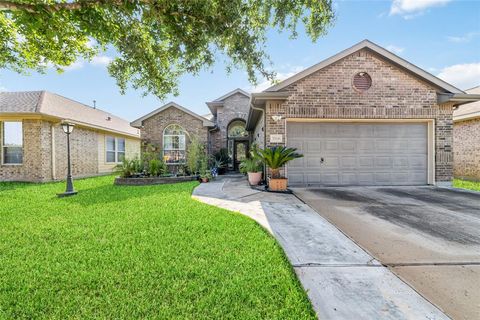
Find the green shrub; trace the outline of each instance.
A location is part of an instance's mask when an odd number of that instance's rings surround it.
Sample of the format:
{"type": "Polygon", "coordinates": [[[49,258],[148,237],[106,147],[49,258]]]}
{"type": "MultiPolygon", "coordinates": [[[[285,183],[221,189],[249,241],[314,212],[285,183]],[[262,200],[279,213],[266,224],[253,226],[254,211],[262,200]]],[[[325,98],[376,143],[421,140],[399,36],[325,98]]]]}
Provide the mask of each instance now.
{"type": "Polygon", "coordinates": [[[133,158],[135,159],[124,159],[121,164],[117,165],[117,170],[120,174],[121,177],[126,178],[134,176],[134,175],[142,173],[143,169],[143,166],[142,161],[137,158],[133,158]]]}
{"type": "Polygon", "coordinates": [[[147,171],[150,176],[159,176],[163,174],[167,171],[167,165],[162,161],[158,159],[151,159],[148,164],[148,169],[147,171]]]}
{"type": "Polygon", "coordinates": [[[206,162],[208,167],[208,158],[205,149],[205,145],[200,142],[196,136],[192,136],[189,146],[188,146],[186,163],[189,170],[191,174],[196,175],[200,173],[202,169],[202,165],[206,162]]]}

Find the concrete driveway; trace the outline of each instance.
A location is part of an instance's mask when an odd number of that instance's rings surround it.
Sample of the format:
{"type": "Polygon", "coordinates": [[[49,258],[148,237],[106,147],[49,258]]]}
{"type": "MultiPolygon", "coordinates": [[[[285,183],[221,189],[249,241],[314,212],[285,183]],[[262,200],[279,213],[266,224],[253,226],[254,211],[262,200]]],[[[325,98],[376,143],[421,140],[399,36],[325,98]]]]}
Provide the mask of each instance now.
{"type": "Polygon", "coordinates": [[[433,187],[351,187],[331,188],[295,189],[295,194],[337,227],[378,260],[412,286],[425,297],[443,310],[454,319],[480,319],[480,194],[433,187]]]}
{"type": "Polygon", "coordinates": [[[278,240],[300,281],[306,291],[319,319],[388,319],[395,320],[414,319],[437,320],[449,319],[446,315],[392,273],[320,215],[293,195],[269,193],[251,189],[243,176],[223,176],[212,182],[201,184],[193,191],[193,197],[203,202],[241,213],[255,220],[267,230],[278,240]]]}

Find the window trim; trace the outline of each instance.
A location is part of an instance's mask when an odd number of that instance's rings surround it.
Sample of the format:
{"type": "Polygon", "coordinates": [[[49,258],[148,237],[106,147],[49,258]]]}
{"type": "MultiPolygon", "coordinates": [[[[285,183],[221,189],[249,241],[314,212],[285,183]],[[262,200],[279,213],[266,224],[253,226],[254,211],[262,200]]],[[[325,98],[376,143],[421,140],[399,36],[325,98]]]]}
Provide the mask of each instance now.
{"type": "Polygon", "coordinates": [[[162,135],[162,156],[165,163],[165,164],[170,165],[182,165],[186,164],[187,139],[187,133],[184,128],[180,125],[176,123],[171,123],[164,128],[162,135]],[[165,137],[183,137],[184,143],[184,147],[182,150],[181,148],[175,149],[168,149],[168,151],[165,147],[165,137]],[[180,152],[178,151],[183,151],[184,155],[184,160],[180,162],[174,163],[170,163],[165,160],[165,153],[166,151],[170,152],[175,151],[180,152]],[[165,134],[166,130],[172,126],[177,126],[181,128],[183,132],[183,134],[165,134]]]}
{"type": "Polygon", "coordinates": [[[125,158],[126,156],[126,138],[113,136],[109,135],[105,135],[105,163],[108,164],[118,164],[123,162],[119,159],[119,153],[123,153],[125,158]],[[114,139],[114,143],[115,145],[114,150],[109,150],[108,147],[108,138],[112,138],[114,139]],[[113,152],[115,156],[115,158],[114,162],[108,161],[108,155],[107,157],[108,152],[113,152]],[[123,139],[124,141],[124,149],[123,151],[119,151],[118,146],[119,145],[118,141],[123,139]]]}
{"type": "Polygon", "coordinates": [[[23,120],[6,120],[8,121],[3,120],[5,121],[0,121],[0,164],[3,166],[21,166],[25,163],[24,162],[24,132],[23,120]],[[21,148],[22,150],[22,162],[20,163],[5,163],[4,148],[5,148],[4,143],[4,123],[6,122],[14,122],[21,123],[22,137],[22,144],[21,148]]]}

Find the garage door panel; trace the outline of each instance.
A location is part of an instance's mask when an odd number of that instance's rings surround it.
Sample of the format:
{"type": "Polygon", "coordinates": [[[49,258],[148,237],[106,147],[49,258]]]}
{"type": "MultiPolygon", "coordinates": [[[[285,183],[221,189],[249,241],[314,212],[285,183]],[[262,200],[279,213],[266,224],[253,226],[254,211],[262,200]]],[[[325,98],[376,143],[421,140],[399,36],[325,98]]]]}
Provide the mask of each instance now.
{"type": "Polygon", "coordinates": [[[409,157],[409,167],[413,169],[416,169],[421,170],[427,166],[427,159],[423,158],[425,157],[417,156],[411,156],[413,157],[409,157]]]}
{"type": "Polygon", "coordinates": [[[345,153],[346,152],[350,153],[355,151],[355,143],[353,140],[349,139],[348,140],[344,139],[340,141],[340,151],[345,153]]]}
{"type": "Polygon", "coordinates": [[[327,185],[338,185],[340,184],[339,173],[322,173],[324,174],[320,174],[320,179],[319,183],[327,185]]]}
{"type": "Polygon", "coordinates": [[[306,149],[305,147],[306,152],[311,153],[320,153],[322,150],[322,145],[321,141],[317,140],[307,140],[306,142],[305,140],[306,149]]]}
{"type": "Polygon", "coordinates": [[[306,159],[306,167],[310,169],[313,168],[320,168],[321,164],[321,157],[319,156],[311,156],[306,159]]]}
{"type": "Polygon", "coordinates": [[[357,145],[357,149],[359,153],[369,153],[375,150],[375,144],[370,140],[365,140],[361,139],[363,140],[359,140],[357,145]]]}
{"type": "Polygon", "coordinates": [[[333,157],[324,158],[324,163],[323,161],[322,166],[323,170],[336,169],[338,169],[340,166],[340,157],[336,156],[331,156],[333,157]]]}
{"type": "Polygon", "coordinates": [[[428,146],[427,139],[427,123],[390,123],[386,124],[372,123],[288,123],[287,128],[287,138],[289,142],[293,141],[295,147],[303,151],[304,157],[293,161],[288,165],[288,174],[291,185],[418,185],[427,184],[427,170],[428,166],[427,153],[428,146]]]}
{"type": "Polygon", "coordinates": [[[298,168],[301,169],[305,167],[305,161],[309,158],[303,157],[302,158],[298,158],[293,160],[289,163],[289,168],[293,168],[294,169],[298,168]]]}
{"type": "Polygon", "coordinates": [[[303,173],[289,173],[288,177],[289,181],[289,184],[296,185],[302,185],[306,182],[303,181],[305,181],[303,173]]]}
{"type": "Polygon", "coordinates": [[[333,152],[338,151],[340,150],[339,145],[340,142],[336,140],[329,140],[329,139],[324,141],[324,146],[325,144],[324,150],[328,152],[333,152]]]}
{"type": "Polygon", "coordinates": [[[316,185],[320,184],[322,180],[321,174],[317,173],[318,174],[310,174],[306,175],[306,178],[307,184],[311,184],[316,185]]]}
{"type": "Polygon", "coordinates": [[[389,169],[393,167],[392,162],[392,157],[386,156],[377,156],[379,157],[375,157],[375,167],[382,169],[388,168],[389,169]]]}
{"type": "Polygon", "coordinates": [[[356,168],[357,166],[357,159],[356,157],[348,156],[345,156],[341,157],[341,168],[344,169],[349,169],[356,168]]]}
{"type": "Polygon", "coordinates": [[[375,166],[375,158],[372,156],[360,156],[358,162],[359,168],[364,169],[373,169],[375,166]]]}
{"type": "Polygon", "coordinates": [[[302,154],[306,152],[307,151],[304,147],[303,141],[302,140],[292,139],[293,140],[289,140],[289,146],[293,148],[296,148],[298,152],[302,153],[302,154]]]}

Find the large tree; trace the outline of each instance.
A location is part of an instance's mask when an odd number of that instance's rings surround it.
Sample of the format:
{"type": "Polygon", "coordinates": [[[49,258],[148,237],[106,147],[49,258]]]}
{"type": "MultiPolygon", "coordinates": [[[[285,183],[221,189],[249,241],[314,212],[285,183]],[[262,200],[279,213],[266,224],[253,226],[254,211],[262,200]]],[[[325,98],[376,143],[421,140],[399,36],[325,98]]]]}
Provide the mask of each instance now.
{"type": "Polygon", "coordinates": [[[270,61],[265,48],[267,30],[271,28],[288,31],[292,37],[296,37],[298,24],[302,22],[307,33],[313,41],[326,32],[334,17],[331,0],[90,0],[64,1],[46,0],[20,0],[0,1],[0,67],[24,73],[34,70],[44,73],[48,67],[55,67],[58,71],[80,59],[90,60],[99,52],[111,47],[119,54],[108,67],[109,72],[115,79],[122,92],[130,85],[162,98],[168,93],[176,93],[179,76],[186,73],[196,74],[203,68],[208,68],[220,57],[227,57],[227,69],[238,67],[246,70],[250,79],[254,84],[258,75],[271,79],[275,75],[268,69],[270,61]]]}

